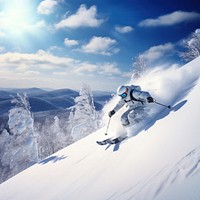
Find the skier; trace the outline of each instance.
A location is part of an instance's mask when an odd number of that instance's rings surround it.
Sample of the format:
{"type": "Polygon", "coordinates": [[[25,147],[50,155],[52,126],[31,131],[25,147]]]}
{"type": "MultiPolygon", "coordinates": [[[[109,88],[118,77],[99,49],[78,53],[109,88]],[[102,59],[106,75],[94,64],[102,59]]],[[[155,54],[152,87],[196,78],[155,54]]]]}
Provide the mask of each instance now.
{"type": "MultiPolygon", "coordinates": [[[[155,103],[168,108],[170,109],[171,108],[170,104],[169,106],[159,103],[153,98],[151,96],[148,92],[144,91],[141,91],[141,87],[133,85],[129,86],[121,85],[117,90],[117,95],[121,97],[114,109],[109,112],[108,114],[110,118],[120,109],[125,105],[127,105],[128,109],[127,111],[122,114],[121,118],[121,122],[124,127],[129,127],[129,125],[133,125],[138,123],[146,119],[148,115],[147,111],[148,111],[147,103],[155,103]]],[[[101,141],[96,141],[98,145],[115,144],[116,144],[122,141],[128,137],[129,137],[128,130],[127,131],[124,135],[121,135],[113,139],[112,137],[101,141]]],[[[110,119],[107,126],[107,129],[105,135],[107,135],[108,128],[110,123],[110,119]]]]}
{"type": "Polygon", "coordinates": [[[121,97],[121,98],[113,110],[112,110],[108,113],[109,117],[111,117],[120,109],[125,105],[127,105],[128,109],[127,111],[122,114],[121,118],[121,122],[124,127],[128,127],[130,124],[130,119],[133,119],[133,125],[143,120],[147,117],[147,105],[146,107],[147,102],[150,103],[154,102],[154,100],[148,92],[142,91],[140,86],[137,86],[133,85],[129,86],[121,85],[117,90],[117,95],[121,97]]]}

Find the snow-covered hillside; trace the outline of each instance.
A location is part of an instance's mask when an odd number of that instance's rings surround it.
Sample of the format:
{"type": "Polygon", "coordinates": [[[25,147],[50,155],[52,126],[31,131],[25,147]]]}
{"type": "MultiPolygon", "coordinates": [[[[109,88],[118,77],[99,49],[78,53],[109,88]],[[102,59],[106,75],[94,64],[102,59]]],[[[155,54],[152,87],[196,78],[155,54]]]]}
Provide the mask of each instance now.
{"type": "MultiPolygon", "coordinates": [[[[200,108],[199,104],[200,94],[200,83],[198,80],[200,73],[200,57],[181,68],[173,68],[163,71],[155,71],[146,76],[139,84],[145,89],[150,90],[152,95],[158,100],[164,103],[172,104],[171,110],[165,109],[158,105],[152,105],[152,111],[151,116],[154,117],[142,131],[138,133],[132,127],[132,137],[119,144],[114,145],[98,146],[95,141],[105,138],[105,127],[49,157],[5,182],[0,185],[0,199],[7,200],[92,200],[166,200],[200,200],[200,194],[199,188],[200,182],[200,134],[199,130],[200,108]]],[[[111,122],[111,128],[109,133],[119,130],[118,123],[118,115],[111,122]]],[[[113,106],[117,99],[113,99],[104,110],[106,111],[113,106]]]]}

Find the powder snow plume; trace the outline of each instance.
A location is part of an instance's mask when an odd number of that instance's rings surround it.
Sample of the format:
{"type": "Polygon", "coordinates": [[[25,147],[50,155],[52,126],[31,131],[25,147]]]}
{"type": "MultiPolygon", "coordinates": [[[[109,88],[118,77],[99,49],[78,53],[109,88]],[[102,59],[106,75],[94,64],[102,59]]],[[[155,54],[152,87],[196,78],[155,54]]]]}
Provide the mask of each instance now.
{"type": "MultiPolygon", "coordinates": [[[[185,67],[180,67],[176,65],[172,65],[171,67],[167,68],[161,66],[152,70],[148,71],[144,76],[138,79],[131,80],[123,85],[140,85],[143,91],[148,91],[151,95],[156,101],[166,105],[170,105],[172,106],[185,96],[196,83],[200,70],[199,66],[195,63],[191,62],[184,66],[185,67]],[[192,71],[189,66],[193,64],[192,71]],[[182,96],[179,95],[182,94],[182,96]]],[[[122,135],[126,132],[122,126],[120,122],[120,116],[128,109],[124,106],[121,110],[119,110],[111,120],[108,132],[109,132],[111,136],[115,137],[116,136],[122,135]],[[114,124],[114,126],[111,125],[114,124]]],[[[108,112],[112,110],[120,99],[116,94],[105,106],[103,109],[103,114],[102,123],[105,127],[108,123],[109,119],[108,112]]],[[[147,105],[150,107],[149,113],[149,118],[154,117],[164,108],[156,104],[147,105]]],[[[140,131],[140,127],[145,127],[143,126],[148,122],[144,122],[139,125],[132,127],[130,131],[132,136],[136,135],[140,131]]]]}

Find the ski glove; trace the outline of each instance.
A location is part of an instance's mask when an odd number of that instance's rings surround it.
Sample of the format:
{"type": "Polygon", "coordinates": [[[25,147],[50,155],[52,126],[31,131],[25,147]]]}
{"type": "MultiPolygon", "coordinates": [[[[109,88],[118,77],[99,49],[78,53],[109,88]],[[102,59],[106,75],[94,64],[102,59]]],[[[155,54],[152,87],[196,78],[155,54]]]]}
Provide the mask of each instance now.
{"type": "Polygon", "coordinates": [[[112,117],[115,113],[114,109],[113,111],[112,109],[108,114],[109,117],[112,117]]]}
{"type": "Polygon", "coordinates": [[[153,101],[155,100],[151,97],[147,97],[148,104],[149,103],[155,102],[153,101]]]}

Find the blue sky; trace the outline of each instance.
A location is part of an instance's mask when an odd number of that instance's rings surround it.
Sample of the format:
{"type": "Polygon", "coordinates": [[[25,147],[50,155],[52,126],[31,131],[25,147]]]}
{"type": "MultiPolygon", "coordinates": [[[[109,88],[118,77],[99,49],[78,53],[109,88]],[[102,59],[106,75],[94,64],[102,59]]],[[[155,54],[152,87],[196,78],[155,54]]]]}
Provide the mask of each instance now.
{"type": "Polygon", "coordinates": [[[200,27],[200,6],[198,0],[184,1],[176,0],[172,1],[156,0],[152,1],[146,0],[123,0],[108,1],[96,0],[91,1],[67,0],[0,0],[0,81],[1,87],[25,87],[58,88],[66,88],[79,89],[83,82],[90,85],[93,90],[115,90],[118,86],[130,79],[134,58],[141,54],[150,68],[161,66],[168,67],[174,64],[179,65],[183,64],[178,56],[178,52],[181,48],[182,41],[188,37],[190,33],[200,27]]]}

